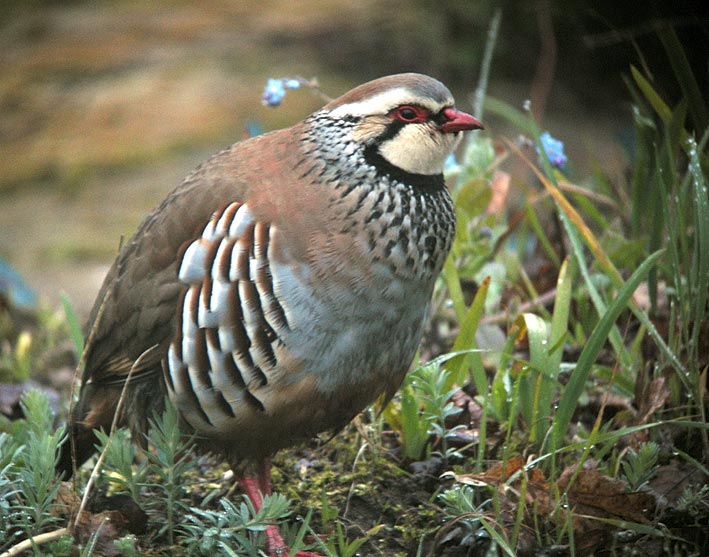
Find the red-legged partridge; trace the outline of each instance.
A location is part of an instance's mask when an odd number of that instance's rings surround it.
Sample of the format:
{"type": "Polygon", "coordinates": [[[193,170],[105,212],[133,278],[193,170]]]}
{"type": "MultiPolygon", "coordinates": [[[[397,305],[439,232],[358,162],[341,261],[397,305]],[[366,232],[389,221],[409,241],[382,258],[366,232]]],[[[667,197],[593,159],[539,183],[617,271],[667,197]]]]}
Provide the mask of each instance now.
{"type": "MultiPolygon", "coordinates": [[[[421,338],[435,280],[451,247],[455,226],[454,210],[442,175],[443,165],[465,131],[483,127],[475,118],[454,108],[454,101],[446,86],[427,76],[411,73],[384,77],[359,86],[292,127],[243,141],[213,156],[190,175],[144,221],[120,253],[106,277],[89,320],[90,334],[80,395],[70,422],[72,443],[66,445],[58,466],[67,477],[94,452],[94,428],[110,428],[123,385],[132,369],[125,406],[118,421],[140,434],[166,394],[178,410],[186,430],[195,432],[205,448],[225,456],[258,509],[262,494],[270,493],[270,456],[276,451],[327,430],[338,430],[381,394],[391,398],[407,372],[421,338]]],[[[286,548],[275,526],[267,532],[268,554],[285,556],[286,548]]]]}

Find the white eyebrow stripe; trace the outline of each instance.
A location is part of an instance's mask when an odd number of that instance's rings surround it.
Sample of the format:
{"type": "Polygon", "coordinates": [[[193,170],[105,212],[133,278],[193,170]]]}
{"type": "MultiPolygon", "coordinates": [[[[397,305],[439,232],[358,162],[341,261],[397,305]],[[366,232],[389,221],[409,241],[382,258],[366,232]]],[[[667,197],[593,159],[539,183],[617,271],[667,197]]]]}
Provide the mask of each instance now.
{"type": "Polygon", "coordinates": [[[375,114],[385,114],[395,107],[405,104],[414,104],[423,105],[434,113],[440,111],[446,104],[431,103],[431,99],[419,99],[409,90],[402,87],[398,87],[378,94],[361,101],[343,104],[331,110],[330,115],[336,118],[353,117],[360,117],[375,114]]]}

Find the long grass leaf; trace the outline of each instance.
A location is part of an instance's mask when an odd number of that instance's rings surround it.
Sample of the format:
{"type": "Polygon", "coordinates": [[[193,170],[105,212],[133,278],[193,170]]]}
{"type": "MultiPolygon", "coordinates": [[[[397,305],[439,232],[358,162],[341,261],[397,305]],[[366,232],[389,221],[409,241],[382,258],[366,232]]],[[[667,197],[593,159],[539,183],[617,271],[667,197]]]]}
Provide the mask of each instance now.
{"type": "MultiPolygon", "coordinates": [[[[460,325],[460,329],[451,351],[456,352],[467,350],[475,350],[477,346],[475,336],[483,311],[491,279],[487,277],[480,285],[472,302],[460,325]]],[[[467,365],[471,366],[473,380],[480,395],[486,396],[488,391],[487,379],[480,354],[476,350],[467,355],[454,357],[446,363],[446,368],[450,373],[446,386],[449,390],[453,384],[463,385],[466,379],[464,375],[467,365]]]]}
{"type": "Polygon", "coordinates": [[[630,68],[633,79],[645,98],[665,124],[667,124],[671,117],[671,110],[658,94],[650,83],[632,64],[630,68]]]}
{"type": "Polygon", "coordinates": [[[520,396],[523,413],[530,428],[530,441],[537,442],[547,430],[540,433],[540,424],[545,424],[548,420],[550,413],[549,403],[556,388],[556,376],[557,370],[551,369],[548,352],[548,334],[546,322],[536,315],[527,312],[522,316],[525,325],[529,344],[531,372],[529,376],[520,386],[520,396]]]}
{"type": "Polygon", "coordinates": [[[511,105],[501,100],[495,98],[488,95],[485,97],[484,108],[507,121],[513,126],[522,132],[532,136],[534,135],[534,126],[528,117],[522,112],[518,110],[511,105]]]}
{"type": "Polygon", "coordinates": [[[666,51],[671,66],[685,98],[689,105],[689,110],[697,130],[704,130],[708,124],[706,101],[701,93],[689,61],[673,27],[668,24],[662,26],[657,32],[666,51]]]}
{"type": "Polygon", "coordinates": [[[528,221],[540,242],[545,254],[556,268],[559,268],[561,264],[559,257],[551,243],[537,216],[529,202],[525,202],[525,210],[528,221]]]}
{"type": "MultiPolygon", "coordinates": [[[[638,308],[635,304],[631,304],[630,309],[647,330],[660,350],[672,366],[678,373],[678,375],[686,386],[687,374],[685,367],[674,352],[668,346],[646,313],[638,308]]],[[[567,232],[575,250],[580,270],[585,279],[595,305],[600,314],[605,312],[605,307],[599,303],[596,290],[588,275],[588,271],[579,246],[578,237],[574,230],[569,227],[567,232]]],[[[504,141],[521,159],[525,161],[545,186],[553,186],[517,147],[509,141],[504,141]]],[[[604,259],[610,264],[606,271],[616,287],[622,285],[622,277],[615,267],[605,256],[604,259]]],[[[619,334],[615,328],[610,338],[618,354],[624,354],[620,349],[618,344],[619,334]]],[[[564,197],[559,190],[556,195],[564,197]]],[[[561,221],[566,222],[564,213],[561,221]]],[[[549,165],[548,160],[544,157],[547,166],[549,165]]],[[[596,240],[595,245],[599,245],[596,240]]]]}
{"type": "Polygon", "coordinates": [[[555,301],[551,324],[550,339],[548,350],[550,351],[549,358],[549,362],[552,369],[558,370],[563,356],[563,348],[560,344],[566,336],[568,329],[568,321],[572,296],[572,274],[568,256],[562,263],[557,280],[555,301]]]}
{"type": "Polygon", "coordinates": [[[462,323],[466,311],[466,307],[460,281],[459,275],[455,265],[455,260],[452,252],[446,260],[443,267],[442,274],[448,290],[456,317],[459,323],[462,323]]]}
{"type": "Polygon", "coordinates": [[[509,544],[487,519],[486,519],[480,514],[479,519],[482,525],[488,534],[498,546],[499,549],[506,555],[513,557],[517,555],[515,551],[511,548],[509,544]]]}
{"type": "Polygon", "coordinates": [[[693,180],[693,196],[695,236],[694,259],[691,273],[695,283],[694,293],[696,297],[693,305],[693,327],[690,345],[696,356],[699,357],[699,336],[704,318],[709,288],[709,196],[706,183],[699,160],[698,147],[692,138],[689,143],[689,170],[693,180]]]}
{"type": "Polygon", "coordinates": [[[628,304],[630,298],[638,286],[645,278],[662,253],[661,250],[650,255],[635,271],[619,291],[617,296],[609,305],[606,312],[599,321],[590,336],[580,355],[575,368],[561,396],[557,412],[554,421],[554,429],[552,437],[554,447],[560,446],[563,437],[567,430],[592,368],[593,364],[602,348],[615,321],[628,304]]]}
{"type": "Polygon", "coordinates": [[[66,293],[62,292],[60,296],[61,303],[64,311],[67,323],[69,329],[69,333],[76,350],[77,356],[81,357],[84,347],[84,338],[78,318],[74,310],[70,300],[66,293]]]}
{"type": "Polygon", "coordinates": [[[528,314],[524,316],[530,348],[530,362],[535,373],[532,405],[529,409],[529,401],[525,400],[528,396],[521,396],[526,419],[530,425],[530,442],[539,442],[546,434],[551,413],[551,403],[558,386],[557,379],[563,354],[562,344],[567,332],[569,311],[571,300],[571,281],[568,257],[562,264],[557,282],[557,292],[551,326],[548,332],[546,323],[534,315],[528,314]]]}

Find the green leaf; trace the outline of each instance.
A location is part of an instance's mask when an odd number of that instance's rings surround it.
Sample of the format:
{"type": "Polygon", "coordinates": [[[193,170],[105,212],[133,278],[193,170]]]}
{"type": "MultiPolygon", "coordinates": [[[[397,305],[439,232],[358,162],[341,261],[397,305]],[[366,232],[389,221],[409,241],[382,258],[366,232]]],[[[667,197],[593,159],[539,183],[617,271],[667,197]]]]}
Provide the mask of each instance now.
{"type": "Polygon", "coordinates": [[[70,300],[67,294],[62,292],[60,296],[61,303],[64,311],[69,329],[69,332],[77,353],[80,358],[83,353],[84,345],[84,338],[78,318],[74,310],[70,300]]]}
{"type": "Polygon", "coordinates": [[[657,93],[650,83],[633,65],[630,66],[631,74],[636,84],[648,102],[665,124],[667,124],[671,117],[671,111],[669,107],[657,93]]]}
{"type": "Polygon", "coordinates": [[[635,271],[619,291],[617,296],[608,306],[606,312],[599,321],[590,336],[580,355],[577,363],[562,394],[554,421],[554,429],[552,437],[554,448],[559,447],[571,421],[574,412],[589,376],[594,362],[606,341],[609,333],[619,315],[626,307],[632,295],[641,282],[646,278],[650,270],[660,257],[663,251],[657,251],[649,256],[635,271]]]}
{"type": "Polygon", "coordinates": [[[471,354],[453,357],[446,365],[446,369],[451,373],[445,387],[449,388],[454,384],[463,385],[466,379],[465,374],[468,364],[472,368],[473,381],[480,395],[486,395],[488,391],[487,379],[480,354],[474,351],[477,347],[475,340],[475,334],[482,315],[487,294],[490,284],[490,280],[488,276],[482,283],[478,289],[470,307],[461,322],[459,333],[452,348],[451,352],[459,352],[467,350],[472,350],[471,354]]]}
{"type": "Polygon", "coordinates": [[[503,101],[487,95],[484,102],[484,108],[496,115],[501,117],[507,121],[513,126],[521,131],[521,132],[531,136],[535,136],[535,127],[529,117],[509,104],[503,101]]]}
{"type": "Polygon", "coordinates": [[[690,344],[698,359],[699,353],[700,341],[699,337],[705,315],[709,288],[709,195],[699,159],[699,150],[693,138],[689,141],[689,170],[692,177],[694,200],[693,206],[695,234],[694,245],[694,257],[692,265],[691,274],[694,283],[696,296],[693,305],[693,320],[694,324],[690,344]]]}
{"type": "Polygon", "coordinates": [[[460,283],[459,275],[455,265],[455,260],[452,252],[446,260],[442,271],[442,275],[446,283],[456,317],[459,322],[462,322],[466,311],[464,297],[460,283]]]}
{"type": "Polygon", "coordinates": [[[518,319],[519,324],[525,327],[529,346],[531,372],[520,384],[519,396],[522,404],[521,409],[529,428],[530,441],[537,442],[544,433],[539,433],[539,424],[547,421],[551,409],[542,407],[540,403],[542,393],[552,395],[556,389],[556,371],[551,369],[548,354],[548,334],[546,322],[538,316],[530,313],[524,313],[518,319]]]}
{"type": "Polygon", "coordinates": [[[552,319],[550,335],[549,352],[549,361],[552,369],[558,370],[563,356],[563,348],[562,344],[567,334],[568,328],[568,321],[572,296],[572,273],[569,264],[569,258],[567,257],[562,264],[558,274],[556,289],[556,295],[552,319]]]}
{"type": "Polygon", "coordinates": [[[661,27],[658,33],[666,52],[676,78],[683,92],[683,96],[688,102],[691,115],[697,130],[704,130],[709,124],[707,113],[706,101],[701,93],[690,64],[674,29],[671,25],[667,24],[661,27]]]}
{"type": "Polygon", "coordinates": [[[401,402],[401,432],[402,452],[405,457],[417,460],[423,456],[428,438],[428,430],[426,422],[422,420],[419,414],[419,404],[415,396],[411,386],[407,384],[400,390],[401,402]]]}

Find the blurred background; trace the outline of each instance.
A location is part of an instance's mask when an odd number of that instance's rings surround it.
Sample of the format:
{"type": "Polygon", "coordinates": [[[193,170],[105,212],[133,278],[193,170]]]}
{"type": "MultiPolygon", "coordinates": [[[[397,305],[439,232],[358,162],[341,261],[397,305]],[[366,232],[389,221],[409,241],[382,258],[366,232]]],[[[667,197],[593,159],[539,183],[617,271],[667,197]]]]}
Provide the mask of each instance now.
{"type": "MultiPolygon", "coordinates": [[[[213,152],[243,137],[253,122],[265,130],[288,126],[320,107],[323,100],[306,90],[290,91],[279,109],[261,106],[260,96],[268,77],[317,77],[324,92],[335,97],[361,82],[386,74],[413,70],[429,74],[449,84],[463,110],[470,110],[489,24],[496,9],[502,9],[502,21],[491,70],[489,94],[520,108],[527,98],[542,127],[564,142],[572,176],[600,172],[623,182],[633,141],[630,101],[623,80],[631,63],[649,69],[667,99],[680,94],[663,74],[669,66],[653,28],[660,19],[675,26],[695,67],[703,91],[707,92],[707,22],[690,2],[657,2],[587,1],[359,0],[262,0],[179,2],[3,0],[0,9],[0,257],[21,273],[43,300],[56,308],[61,291],[67,293],[79,315],[85,317],[122,238],[130,236],[143,216],[195,166],[213,152]]],[[[483,120],[494,138],[517,135],[492,117],[483,120]]]]}

